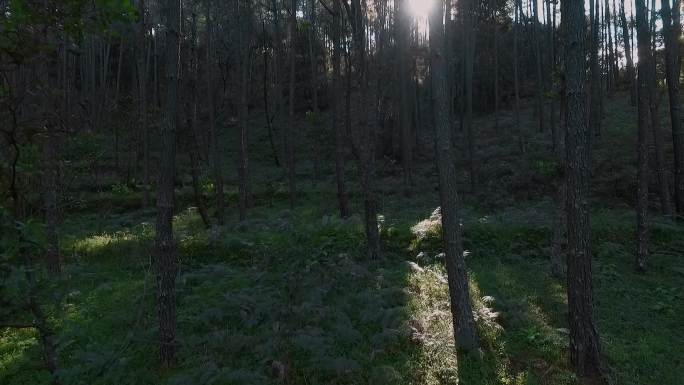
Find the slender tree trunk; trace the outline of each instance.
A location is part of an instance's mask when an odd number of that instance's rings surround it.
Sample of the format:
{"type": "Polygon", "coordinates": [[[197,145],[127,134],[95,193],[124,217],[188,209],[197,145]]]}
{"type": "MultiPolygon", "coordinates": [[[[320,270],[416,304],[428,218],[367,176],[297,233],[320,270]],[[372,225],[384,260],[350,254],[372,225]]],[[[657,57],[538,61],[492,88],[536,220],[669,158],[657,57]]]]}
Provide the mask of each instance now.
{"type": "Polygon", "coordinates": [[[591,132],[590,137],[590,155],[592,150],[595,135],[600,132],[601,118],[601,76],[599,64],[599,17],[597,8],[598,0],[589,0],[590,6],[590,50],[589,54],[590,58],[589,62],[590,68],[590,84],[589,109],[589,128],[591,132]]]}
{"type": "Polygon", "coordinates": [[[239,217],[241,221],[246,219],[249,200],[249,182],[248,151],[247,147],[248,143],[248,133],[247,126],[248,112],[247,95],[248,89],[249,55],[249,43],[245,41],[248,34],[246,30],[248,25],[249,9],[249,5],[242,4],[241,0],[236,2],[237,9],[238,47],[239,51],[238,66],[237,70],[239,78],[239,101],[238,105],[239,123],[239,134],[238,161],[237,170],[239,181],[239,195],[238,199],[239,217]]]}
{"type": "Polygon", "coordinates": [[[310,120],[310,128],[312,139],[311,149],[313,166],[314,180],[318,180],[320,176],[320,145],[317,143],[320,137],[320,132],[318,92],[318,41],[316,27],[316,5],[317,0],[309,0],[310,7],[309,24],[307,31],[308,49],[309,53],[310,71],[311,75],[310,77],[312,112],[313,114],[310,120]]]}
{"type": "Polygon", "coordinates": [[[557,147],[562,139],[558,132],[558,128],[556,122],[556,103],[555,103],[558,92],[552,75],[557,73],[558,69],[557,59],[556,36],[556,2],[553,2],[550,35],[551,63],[552,73],[550,76],[549,87],[553,94],[553,96],[550,100],[550,124],[553,138],[554,148],[557,147]]]}
{"type": "MultiPolygon", "coordinates": [[[[660,127],[660,117],[659,113],[660,97],[660,93],[657,86],[658,78],[657,80],[658,73],[654,56],[653,55],[650,65],[651,69],[648,90],[650,120],[653,139],[655,158],[655,163],[659,192],[661,211],[663,215],[672,217],[674,213],[666,167],[664,143],[663,133],[660,127]]],[[[655,56],[656,48],[656,42],[655,1],[651,0],[651,8],[652,14],[650,22],[651,44],[651,53],[655,56]]]]}
{"type": "MultiPolygon", "coordinates": [[[[567,217],[566,213],[567,189],[567,183],[565,171],[557,178],[556,191],[554,197],[554,205],[552,221],[552,235],[550,252],[551,272],[552,276],[559,278],[563,277],[566,271],[564,261],[565,253],[564,246],[567,245],[567,217]]],[[[560,131],[557,136],[554,147],[554,152],[558,165],[557,169],[559,173],[566,169],[565,148],[565,137],[567,134],[566,125],[567,121],[563,107],[566,101],[565,94],[566,84],[565,73],[561,77],[560,91],[561,99],[561,112],[560,131]]],[[[555,64],[555,50],[554,52],[554,62],[555,64]]]]}
{"type": "Polygon", "coordinates": [[[263,89],[264,114],[268,135],[269,142],[275,166],[280,167],[280,163],[277,149],[274,140],[274,129],[272,124],[274,116],[271,115],[269,104],[269,82],[268,71],[269,67],[268,62],[268,52],[265,48],[267,45],[265,24],[262,18],[262,33],[263,41],[262,43],[264,48],[262,53],[263,63],[263,77],[262,81],[263,89]]]}
{"type": "Polygon", "coordinates": [[[374,157],[375,135],[368,122],[368,109],[369,89],[368,68],[366,54],[366,25],[363,10],[365,6],[365,0],[352,0],[350,13],[352,26],[352,35],[354,54],[354,60],[356,67],[356,78],[359,84],[358,111],[358,141],[359,157],[361,173],[361,185],[363,193],[367,249],[368,259],[377,259],[380,255],[380,239],[377,218],[377,204],[375,188],[375,161],[374,157]]]}
{"type": "Polygon", "coordinates": [[[191,62],[189,70],[190,83],[192,96],[192,104],[187,114],[189,119],[188,126],[190,135],[189,138],[189,148],[188,148],[191,165],[191,175],[194,201],[201,218],[206,228],[209,228],[211,224],[206,209],[199,181],[201,171],[198,138],[199,109],[198,104],[199,98],[198,79],[199,57],[196,45],[197,35],[197,15],[193,7],[192,13],[191,26],[191,62]]]}
{"type": "Polygon", "coordinates": [[[464,122],[468,139],[469,168],[471,193],[475,194],[478,183],[477,176],[477,161],[478,163],[476,140],[473,125],[473,73],[476,35],[474,30],[475,14],[475,0],[461,0],[464,2],[463,29],[464,43],[465,47],[464,54],[464,79],[465,117],[464,122]]]}
{"type": "Polygon", "coordinates": [[[614,66],[615,62],[617,53],[614,49],[613,40],[613,35],[610,28],[611,20],[610,8],[609,1],[605,0],[604,5],[605,20],[607,40],[608,44],[608,61],[607,65],[610,71],[609,72],[610,75],[608,79],[609,89],[609,94],[612,94],[616,83],[615,81],[617,69],[618,68],[614,66]]]}
{"type": "Polygon", "coordinates": [[[493,51],[494,59],[494,125],[495,131],[498,131],[499,125],[499,39],[498,35],[499,33],[497,2],[492,0],[493,12],[493,31],[494,39],[493,43],[494,47],[493,51]]]}
{"type": "Polygon", "coordinates": [[[289,99],[288,122],[287,129],[283,131],[283,140],[284,144],[286,161],[290,208],[294,208],[296,201],[296,178],[294,148],[292,137],[296,132],[295,123],[295,112],[296,58],[295,52],[296,48],[296,43],[297,23],[296,19],[297,5],[297,0],[291,0],[289,12],[289,26],[288,31],[290,44],[288,53],[289,59],[289,99]]]}
{"type": "Polygon", "coordinates": [[[213,39],[213,27],[212,11],[213,0],[207,0],[206,5],[206,9],[207,59],[206,81],[207,83],[207,105],[209,117],[209,128],[210,154],[213,174],[217,221],[219,225],[223,225],[225,218],[225,203],[222,158],[219,149],[219,137],[215,121],[215,108],[214,99],[216,95],[214,88],[215,77],[214,79],[215,69],[213,39]]]}
{"type": "Polygon", "coordinates": [[[342,103],[341,60],[341,23],[342,15],[340,0],[333,0],[333,14],[332,18],[333,26],[333,55],[332,59],[333,73],[333,94],[332,119],[332,129],[335,135],[335,167],[338,202],[341,218],[348,218],[351,214],[346,186],[345,165],[345,139],[344,128],[340,121],[342,117],[342,103]]]}
{"type": "Polygon", "coordinates": [[[677,212],[680,216],[684,216],[684,131],[681,125],[680,109],[679,86],[679,82],[681,66],[681,43],[678,41],[681,39],[682,31],[680,22],[681,0],[674,0],[672,9],[670,6],[670,0],[661,0],[662,6],[663,32],[665,44],[665,58],[666,76],[668,91],[670,119],[673,139],[675,192],[675,204],[677,212]]]}
{"type": "Polygon", "coordinates": [[[153,255],[157,278],[156,293],[156,301],[159,326],[160,360],[162,367],[171,367],[175,365],[176,359],[176,312],[175,281],[178,268],[176,245],[173,233],[175,158],[175,137],[177,122],[178,80],[179,76],[180,44],[180,20],[181,0],[166,0],[165,26],[166,30],[166,61],[165,66],[166,70],[167,92],[161,130],[161,156],[159,185],[157,195],[157,207],[156,234],[153,255]]]}
{"type": "Polygon", "coordinates": [[[571,0],[562,0],[562,19],[565,40],[564,56],[566,80],[565,99],[567,106],[565,110],[566,124],[566,162],[567,200],[566,204],[568,227],[567,278],[570,337],[570,359],[579,377],[601,377],[602,370],[599,334],[594,320],[593,296],[589,198],[590,172],[590,131],[587,126],[584,83],[585,73],[585,54],[584,43],[585,23],[584,2],[571,0]]]}
{"type": "Polygon", "coordinates": [[[632,52],[632,47],[630,35],[630,29],[626,18],[624,5],[626,0],[621,0],[621,5],[620,12],[624,49],[627,67],[626,70],[627,78],[630,89],[630,104],[634,107],[636,104],[635,73],[632,52]]]}
{"type": "Polygon", "coordinates": [[[532,22],[533,26],[533,41],[535,54],[536,74],[536,87],[537,85],[536,101],[538,117],[538,125],[540,133],[544,131],[544,101],[543,103],[544,93],[543,77],[542,73],[543,63],[540,45],[539,17],[538,16],[538,0],[533,0],[533,18],[532,22]]]}
{"type": "Polygon", "coordinates": [[[637,152],[638,156],[637,173],[637,234],[636,267],[637,271],[645,271],[649,252],[648,247],[649,226],[648,221],[648,204],[649,174],[648,165],[649,161],[648,140],[650,104],[649,89],[653,80],[650,75],[651,71],[651,52],[648,22],[646,16],[647,11],[643,0],[636,0],[637,41],[639,58],[637,67],[638,71],[638,143],[637,152]]]}
{"type": "Polygon", "coordinates": [[[513,48],[514,52],[513,56],[514,78],[515,109],[515,121],[516,131],[518,138],[519,153],[524,154],[525,150],[523,129],[520,123],[520,103],[519,80],[519,52],[518,48],[519,44],[519,29],[520,25],[519,16],[521,8],[521,0],[514,0],[514,22],[513,31],[514,35],[513,40],[514,47],[513,48]]]}
{"type": "Polygon", "coordinates": [[[468,351],[479,349],[479,340],[470,300],[467,272],[463,253],[456,181],[457,177],[457,172],[452,154],[453,150],[452,146],[449,116],[447,78],[447,65],[444,40],[443,9],[438,4],[430,15],[430,50],[431,78],[433,87],[435,126],[435,140],[436,158],[439,176],[439,185],[442,220],[442,236],[446,254],[445,261],[447,269],[450,301],[456,348],[468,351]]]}
{"type": "Polygon", "coordinates": [[[149,129],[147,122],[147,81],[148,69],[145,58],[145,44],[146,30],[145,17],[146,11],[145,4],[145,0],[140,0],[138,11],[139,17],[138,44],[138,58],[137,62],[139,107],[140,122],[143,139],[143,207],[148,207],[150,204],[150,192],[151,188],[150,181],[150,158],[149,154],[150,150],[149,145],[150,140],[149,129]]]}
{"type": "Polygon", "coordinates": [[[396,51],[397,55],[396,59],[398,67],[399,109],[398,113],[401,139],[401,157],[404,180],[404,188],[406,193],[410,195],[411,187],[413,183],[411,170],[412,160],[413,137],[411,131],[411,121],[413,113],[411,104],[410,87],[411,76],[409,64],[410,57],[408,51],[409,47],[410,29],[410,18],[407,0],[398,0],[396,12],[396,37],[397,47],[396,51]]]}

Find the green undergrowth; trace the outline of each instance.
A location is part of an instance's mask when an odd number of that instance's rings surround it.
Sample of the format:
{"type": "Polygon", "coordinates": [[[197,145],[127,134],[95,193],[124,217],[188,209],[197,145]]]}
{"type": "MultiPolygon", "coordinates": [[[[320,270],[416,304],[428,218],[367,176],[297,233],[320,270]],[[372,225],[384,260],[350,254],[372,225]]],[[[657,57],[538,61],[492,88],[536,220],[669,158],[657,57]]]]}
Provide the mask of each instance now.
{"type": "MultiPolygon", "coordinates": [[[[387,218],[383,221],[384,259],[366,262],[363,251],[362,225],[358,217],[344,220],[312,206],[295,212],[285,209],[256,211],[251,220],[205,229],[193,208],[179,213],[175,221],[181,270],[177,281],[179,362],[174,370],[160,372],[157,368],[155,340],[154,282],[149,253],[154,235],[148,211],[111,216],[99,231],[74,231],[62,241],[67,266],[47,307],[56,329],[62,380],[67,384],[264,384],[275,383],[319,384],[452,384],[458,380],[466,384],[577,384],[568,364],[567,304],[564,281],[549,277],[547,260],[550,229],[537,213],[545,203],[524,209],[506,210],[488,216],[466,211],[464,241],[471,277],[471,290],[484,354],[455,354],[444,271],[437,228],[418,241],[409,229],[418,222],[387,218]],[[415,260],[423,270],[412,268],[406,260],[415,260]]],[[[594,236],[596,308],[609,377],[612,384],[677,384],[682,373],[683,339],[678,326],[682,324],[684,262],[678,253],[684,248],[684,228],[665,221],[655,221],[650,271],[640,276],[632,270],[633,232],[628,224],[629,212],[610,210],[594,213],[594,236]]],[[[35,332],[6,330],[0,333],[0,382],[10,384],[38,384],[50,382],[46,372],[40,369],[40,349],[35,332]]],[[[100,219],[84,215],[64,224],[66,229],[86,229],[100,219]]],[[[425,208],[423,218],[433,210],[425,208]]]]}

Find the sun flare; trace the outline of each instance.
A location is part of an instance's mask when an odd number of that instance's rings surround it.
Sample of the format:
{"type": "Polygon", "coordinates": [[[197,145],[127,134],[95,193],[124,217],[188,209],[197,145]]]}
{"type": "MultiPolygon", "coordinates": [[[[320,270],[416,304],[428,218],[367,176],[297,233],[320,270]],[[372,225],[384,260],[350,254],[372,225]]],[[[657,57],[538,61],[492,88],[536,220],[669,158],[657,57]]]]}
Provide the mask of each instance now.
{"type": "Polygon", "coordinates": [[[427,18],[433,6],[434,0],[408,0],[408,9],[410,13],[414,18],[419,19],[427,18]]]}

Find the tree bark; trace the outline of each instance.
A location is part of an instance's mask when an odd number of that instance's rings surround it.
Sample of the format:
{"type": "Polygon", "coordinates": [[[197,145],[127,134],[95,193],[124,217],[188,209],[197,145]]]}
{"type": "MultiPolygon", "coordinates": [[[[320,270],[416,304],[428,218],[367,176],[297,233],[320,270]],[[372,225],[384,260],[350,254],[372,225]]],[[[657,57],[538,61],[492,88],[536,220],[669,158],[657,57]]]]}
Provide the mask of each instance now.
{"type": "Polygon", "coordinates": [[[544,96],[544,84],[542,72],[543,63],[540,45],[539,17],[538,16],[538,0],[533,0],[533,12],[532,17],[533,31],[533,41],[535,54],[536,76],[536,84],[537,88],[536,99],[536,107],[538,115],[538,127],[540,132],[544,132],[544,104],[543,100],[544,96]]]}
{"type": "Polygon", "coordinates": [[[567,280],[570,338],[570,355],[571,361],[579,377],[600,377],[602,373],[599,334],[594,320],[593,307],[593,297],[589,199],[590,171],[590,152],[589,141],[590,131],[587,126],[584,83],[585,74],[584,23],[584,2],[571,0],[562,0],[562,16],[564,27],[565,50],[564,54],[566,81],[565,93],[566,141],[566,160],[565,164],[567,188],[567,199],[566,206],[568,227],[567,280]]]}
{"type": "Polygon", "coordinates": [[[601,76],[599,62],[599,17],[597,8],[598,0],[589,0],[590,6],[590,50],[589,54],[590,58],[589,62],[590,68],[590,84],[589,109],[589,122],[590,136],[589,140],[590,152],[590,157],[592,149],[595,135],[600,132],[601,118],[601,76]]]}
{"type": "Polygon", "coordinates": [[[396,25],[395,29],[396,33],[397,55],[396,59],[398,67],[399,105],[399,109],[398,114],[401,139],[401,157],[404,180],[404,189],[407,194],[410,194],[413,181],[411,169],[412,161],[413,137],[411,131],[411,122],[413,113],[410,92],[410,84],[411,76],[409,64],[409,59],[410,17],[408,10],[408,0],[398,0],[396,12],[396,25]]]}
{"type": "Polygon", "coordinates": [[[656,27],[655,0],[651,0],[651,7],[652,15],[650,21],[651,45],[652,58],[650,65],[651,70],[648,88],[649,110],[650,116],[651,132],[653,136],[653,143],[654,147],[656,172],[659,190],[660,205],[662,214],[670,217],[674,214],[666,166],[663,134],[660,127],[659,104],[660,106],[660,92],[657,87],[658,79],[657,80],[658,72],[656,66],[655,54],[656,50],[656,27]]]}
{"type": "Polygon", "coordinates": [[[473,73],[476,35],[474,29],[475,17],[475,0],[462,0],[464,13],[463,17],[464,55],[464,92],[465,104],[464,123],[468,139],[469,168],[471,193],[475,194],[478,183],[477,176],[477,167],[478,161],[476,140],[473,125],[473,73]]]}
{"type": "Polygon", "coordinates": [[[518,48],[519,44],[519,28],[520,24],[519,17],[521,10],[521,0],[514,0],[514,19],[513,34],[514,32],[513,41],[514,46],[513,49],[514,52],[513,57],[514,79],[515,109],[515,121],[516,131],[518,138],[518,149],[522,155],[525,151],[523,129],[520,123],[520,103],[519,80],[519,52],[518,48]]]}
{"type": "Polygon", "coordinates": [[[626,18],[624,5],[626,1],[621,0],[620,16],[623,35],[623,40],[627,69],[627,78],[630,89],[630,104],[634,107],[636,104],[636,98],[635,75],[631,44],[630,43],[630,29],[626,18]]]}
{"type": "Polygon", "coordinates": [[[288,124],[286,130],[283,130],[283,139],[286,161],[290,209],[294,208],[296,201],[296,178],[294,148],[292,137],[296,131],[295,124],[295,104],[296,60],[295,49],[296,51],[296,43],[297,23],[296,19],[297,5],[297,0],[291,0],[289,12],[289,29],[288,27],[289,43],[288,59],[289,65],[289,97],[288,124]]]}
{"type": "Polygon", "coordinates": [[[645,271],[649,252],[648,247],[649,226],[648,221],[648,205],[649,173],[648,166],[649,160],[648,141],[650,105],[649,89],[653,80],[650,74],[652,70],[651,65],[652,56],[650,44],[649,28],[646,16],[647,11],[644,0],[636,0],[636,21],[637,25],[638,63],[637,67],[638,73],[638,138],[637,153],[638,157],[637,172],[637,234],[636,257],[636,270],[645,271]]]}
{"type": "Polygon", "coordinates": [[[198,140],[199,108],[198,104],[199,98],[198,77],[199,59],[198,50],[196,46],[197,34],[197,15],[193,7],[191,18],[191,42],[190,46],[191,52],[191,62],[188,70],[189,74],[192,99],[192,104],[188,110],[189,146],[188,150],[191,164],[191,173],[193,193],[195,204],[205,227],[209,228],[211,224],[206,209],[203,196],[201,191],[199,178],[201,170],[198,140]]]}
{"type": "Polygon", "coordinates": [[[150,204],[150,171],[149,140],[150,142],[149,128],[147,122],[147,82],[148,68],[145,56],[145,44],[146,32],[145,15],[146,13],[145,0],[140,0],[138,6],[139,21],[138,32],[138,58],[137,62],[138,84],[138,105],[140,118],[140,122],[143,139],[143,207],[148,207],[150,204]]]}
{"type": "Polygon", "coordinates": [[[369,96],[368,75],[368,68],[366,54],[366,25],[363,10],[365,6],[365,0],[351,0],[351,6],[348,10],[350,17],[352,28],[353,57],[359,89],[358,106],[357,112],[358,116],[358,127],[357,144],[361,173],[361,184],[363,196],[367,253],[369,259],[377,259],[380,255],[380,238],[377,219],[377,204],[375,188],[375,156],[374,152],[375,142],[375,135],[368,122],[368,100],[369,96]]]}
{"type": "Polygon", "coordinates": [[[216,206],[216,215],[218,224],[223,226],[225,219],[225,203],[223,173],[222,167],[221,154],[219,150],[219,137],[215,121],[215,108],[214,99],[216,94],[214,90],[214,71],[215,73],[213,38],[213,27],[212,10],[213,0],[207,0],[206,5],[206,18],[207,48],[206,58],[207,64],[206,76],[207,88],[207,105],[209,117],[209,128],[210,154],[212,165],[216,206]]]}
{"type": "Polygon", "coordinates": [[[246,29],[249,23],[248,19],[250,14],[249,5],[242,4],[239,0],[235,3],[238,8],[236,12],[238,33],[237,32],[238,45],[238,66],[237,70],[239,78],[238,127],[239,131],[237,172],[239,181],[238,198],[239,220],[242,221],[246,219],[249,200],[249,178],[248,141],[248,132],[247,128],[248,110],[247,98],[248,86],[249,59],[250,55],[249,50],[249,43],[245,41],[249,35],[246,29]]]}
{"type": "Polygon", "coordinates": [[[674,5],[670,8],[669,0],[661,0],[662,6],[661,10],[663,22],[663,31],[665,46],[665,57],[666,77],[669,101],[669,109],[673,141],[675,188],[675,204],[677,212],[680,216],[684,216],[684,131],[681,125],[679,89],[679,82],[681,66],[681,44],[679,40],[682,34],[682,31],[680,22],[681,0],[674,0],[674,5]]]}
{"type": "Polygon", "coordinates": [[[179,76],[180,44],[180,20],[181,0],[167,0],[165,20],[166,34],[165,39],[167,92],[161,130],[161,155],[159,185],[157,195],[157,204],[156,234],[153,254],[156,273],[156,303],[158,316],[160,360],[162,367],[171,367],[175,365],[177,344],[176,339],[176,315],[175,282],[178,266],[176,245],[173,233],[175,162],[175,137],[177,122],[178,80],[179,76]]]}
{"type": "Polygon", "coordinates": [[[447,78],[447,65],[444,40],[443,9],[439,3],[431,14],[429,19],[431,76],[434,101],[433,105],[435,120],[435,141],[436,159],[439,177],[439,185],[442,220],[442,234],[446,257],[445,261],[447,269],[450,301],[456,348],[466,351],[479,349],[479,339],[471,307],[467,272],[463,253],[456,181],[457,177],[457,172],[452,154],[451,135],[449,116],[447,78]]]}
{"type": "Polygon", "coordinates": [[[338,204],[341,218],[348,218],[351,214],[346,186],[345,165],[345,130],[341,123],[342,113],[342,102],[341,61],[341,54],[342,50],[341,41],[341,24],[342,14],[340,0],[333,0],[333,13],[332,17],[333,29],[332,33],[333,37],[333,53],[332,57],[333,75],[333,102],[331,118],[332,124],[332,130],[335,135],[335,169],[337,189],[338,204]]]}

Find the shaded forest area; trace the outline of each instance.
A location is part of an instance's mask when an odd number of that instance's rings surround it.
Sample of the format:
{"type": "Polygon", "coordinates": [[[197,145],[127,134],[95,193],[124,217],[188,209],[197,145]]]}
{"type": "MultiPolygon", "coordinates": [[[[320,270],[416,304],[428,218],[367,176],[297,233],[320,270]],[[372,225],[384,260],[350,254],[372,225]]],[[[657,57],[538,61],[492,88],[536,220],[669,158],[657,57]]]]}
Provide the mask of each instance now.
{"type": "Polygon", "coordinates": [[[684,224],[684,135],[679,94],[682,50],[681,0],[108,0],[0,0],[0,373],[1,384],[541,384],[680,384],[684,375],[684,224]]]}

